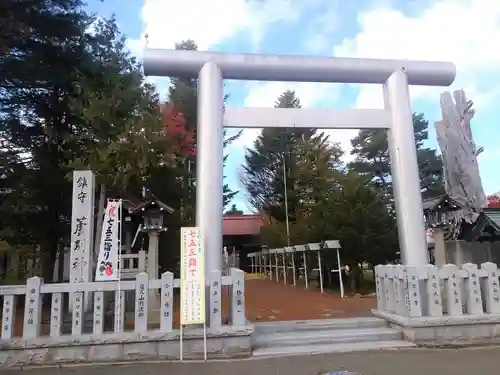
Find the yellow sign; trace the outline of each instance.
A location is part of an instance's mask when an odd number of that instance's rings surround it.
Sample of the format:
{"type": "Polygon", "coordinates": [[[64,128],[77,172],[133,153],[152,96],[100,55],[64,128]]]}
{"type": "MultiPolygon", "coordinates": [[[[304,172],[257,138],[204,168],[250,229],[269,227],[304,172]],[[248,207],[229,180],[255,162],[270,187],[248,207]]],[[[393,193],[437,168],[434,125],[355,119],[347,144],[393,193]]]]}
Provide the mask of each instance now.
{"type": "Polygon", "coordinates": [[[206,322],[205,303],[205,263],[203,246],[199,229],[195,227],[183,227],[181,230],[181,261],[180,265],[181,271],[181,280],[180,284],[181,294],[181,325],[203,324],[206,322]]]}

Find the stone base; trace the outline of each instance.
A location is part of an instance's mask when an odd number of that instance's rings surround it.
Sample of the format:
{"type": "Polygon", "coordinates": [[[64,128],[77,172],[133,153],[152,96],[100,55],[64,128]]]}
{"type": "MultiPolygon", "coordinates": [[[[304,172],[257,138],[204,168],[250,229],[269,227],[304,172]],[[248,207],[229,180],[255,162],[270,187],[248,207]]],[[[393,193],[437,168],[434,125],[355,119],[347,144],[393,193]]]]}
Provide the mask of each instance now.
{"type": "Polygon", "coordinates": [[[459,316],[427,317],[410,318],[387,312],[378,310],[372,310],[373,315],[386,320],[391,328],[397,329],[402,333],[405,340],[413,342],[417,344],[433,346],[460,345],[495,344],[500,343],[500,314],[468,315],[459,316]]]}
{"type": "MultiPolygon", "coordinates": [[[[99,335],[84,335],[76,337],[69,336],[53,337],[43,337],[35,339],[26,339],[0,340],[0,367],[14,367],[36,365],[49,365],[85,362],[94,362],[98,363],[107,362],[143,360],[178,360],[180,356],[179,330],[168,332],[151,331],[143,333],[126,332],[120,333],[110,333],[99,335]]],[[[241,327],[235,327],[227,326],[216,329],[207,329],[207,351],[209,359],[221,359],[250,357],[252,350],[251,336],[253,332],[253,325],[241,327]]],[[[204,355],[203,330],[199,328],[184,329],[183,344],[183,355],[185,360],[203,359],[204,355]]]]}

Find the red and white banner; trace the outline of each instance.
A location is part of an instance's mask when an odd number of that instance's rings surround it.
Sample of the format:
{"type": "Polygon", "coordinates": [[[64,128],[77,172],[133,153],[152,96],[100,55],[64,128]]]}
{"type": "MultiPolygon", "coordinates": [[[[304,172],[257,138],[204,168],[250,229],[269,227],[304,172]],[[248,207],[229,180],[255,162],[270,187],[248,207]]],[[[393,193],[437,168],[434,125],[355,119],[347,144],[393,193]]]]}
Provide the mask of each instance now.
{"type": "Polygon", "coordinates": [[[95,281],[114,281],[119,280],[119,258],[120,236],[121,214],[121,200],[111,201],[113,200],[108,200],[103,223],[98,260],[96,270],[95,281]]]}

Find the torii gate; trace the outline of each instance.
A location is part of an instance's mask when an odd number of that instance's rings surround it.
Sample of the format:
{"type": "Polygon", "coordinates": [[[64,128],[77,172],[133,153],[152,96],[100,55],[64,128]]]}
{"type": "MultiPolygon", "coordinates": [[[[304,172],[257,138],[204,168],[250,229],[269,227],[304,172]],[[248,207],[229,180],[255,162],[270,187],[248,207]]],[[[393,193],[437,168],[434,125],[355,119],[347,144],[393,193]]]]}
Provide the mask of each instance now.
{"type": "Polygon", "coordinates": [[[403,264],[418,265],[428,264],[428,257],[419,176],[408,85],[449,86],[455,80],[456,69],[453,63],[441,62],[318,57],[249,54],[235,54],[194,51],[147,49],[144,54],[144,73],[149,76],[198,77],[199,81],[198,96],[196,224],[200,229],[204,241],[207,273],[222,269],[223,173],[223,127],[248,128],[281,127],[301,127],[327,129],[364,129],[383,128],[387,130],[401,254],[403,264]],[[223,108],[223,79],[276,81],[383,84],[385,109],[335,110],[317,109],[249,108],[223,108]]]}

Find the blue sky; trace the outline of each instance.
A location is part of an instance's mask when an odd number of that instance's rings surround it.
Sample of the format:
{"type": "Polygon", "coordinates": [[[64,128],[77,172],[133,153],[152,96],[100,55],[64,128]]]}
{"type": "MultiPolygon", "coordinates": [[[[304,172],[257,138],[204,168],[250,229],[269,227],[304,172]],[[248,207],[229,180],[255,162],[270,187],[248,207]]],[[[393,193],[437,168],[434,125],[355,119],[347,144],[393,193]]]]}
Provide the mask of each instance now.
{"type": "MultiPolygon", "coordinates": [[[[451,89],[464,89],[469,99],[474,100],[476,112],[472,125],[475,142],[486,150],[479,157],[482,181],[487,194],[500,191],[500,177],[497,171],[500,158],[500,109],[495,108],[500,99],[500,54],[500,3],[489,0],[222,0],[213,1],[192,0],[88,0],[88,9],[105,18],[115,14],[121,30],[128,38],[131,51],[140,58],[146,33],[150,48],[172,48],[176,42],[188,39],[194,39],[202,50],[283,54],[311,54],[325,56],[363,57],[451,61],[457,65],[457,78],[451,89]]],[[[295,90],[304,107],[356,108],[382,108],[381,86],[267,82],[238,82],[228,81],[225,86],[230,96],[229,106],[272,106],[278,95],[286,89],[295,90]]],[[[241,190],[234,203],[246,211],[250,211],[239,178],[245,147],[250,147],[258,132],[254,130],[246,130],[241,138],[227,150],[231,154],[225,170],[226,180],[234,190],[241,190]]],[[[430,123],[430,148],[437,145],[433,123],[440,118],[439,95],[446,88],[411,87],[413,111],[423,112],[430,123]]],[[[350,146],[349,141],[356,132],[343,130],[331,130],[330,135],[332,140],[340,143],[347,152],[350,146]]],[[[168,79],[153,78],[160,93],[167,93],[168,79]]]]}

